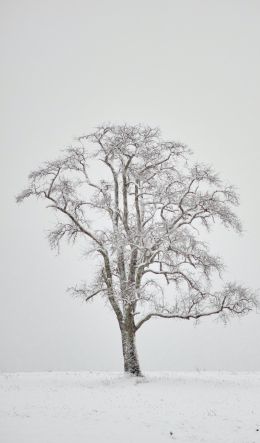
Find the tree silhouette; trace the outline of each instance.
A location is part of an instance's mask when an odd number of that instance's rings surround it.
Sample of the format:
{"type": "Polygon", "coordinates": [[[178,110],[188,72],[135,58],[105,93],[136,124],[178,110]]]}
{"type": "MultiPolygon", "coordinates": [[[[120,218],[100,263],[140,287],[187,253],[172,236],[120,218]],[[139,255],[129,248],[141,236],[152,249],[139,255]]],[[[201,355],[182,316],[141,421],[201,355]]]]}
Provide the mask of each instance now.
{"type": "MultiPolygon", "coordinates": [[[[136,332],[149,320],[155,317],[186,319],[198,319],[205,316],[218,315],[225,320],[229,316],[245,315],[257,305],[256,299],[252,291],[235,283],[227,283],[221,291],[212,290],[214,272],[221,276],[223,265],[219,257],[210,254],[207,243],[201,239],[202,228],[209,229],[212,224],[219,222],[228,228],[241,232],[241,223],[232,208],[238,206],[238,197],[233,187],[225,185],[211,167],[191,162],[191,153],[183,144],[162,140],[159,129],[140,126],[111,126],[100,126],[92,133],[78,138],[75,146],[65,150],[59,159],[47,162],[29,175],[29,187],[17,197],[18,203],[31,196],[45,200],[50,208],[60,215],[59,222],[49,235],[50,246],[58,249],[62,238],[75,242],[80,235],[88,239],[89,251],[98,257],[95,277],[91,284],[71,288],[72,292],[88,301],[101,294],[108,300],[116,316],[121,333],[125,372],[141,376],[135,341],[136,332]],[[165,291],[165,285],[171,285],[171,291],[165,291]]],[[[89,269],[89,275],[95,274],[89,269]]]]}

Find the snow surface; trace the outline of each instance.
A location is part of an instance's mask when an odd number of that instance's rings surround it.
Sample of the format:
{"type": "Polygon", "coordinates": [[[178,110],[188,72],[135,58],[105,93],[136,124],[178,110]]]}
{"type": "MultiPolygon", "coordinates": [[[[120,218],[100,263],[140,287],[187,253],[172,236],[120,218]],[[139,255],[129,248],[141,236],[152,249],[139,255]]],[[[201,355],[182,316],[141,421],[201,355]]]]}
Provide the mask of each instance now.
{"type": "Polygon", "coordinates": [[[0,374],[0,443],[7,443],[160,443],[173,441],[177,442],[236,443],[260,443],[260,373],[195,372],[191,373],[147,373],[145,378],[139,380],[116,373],[86,372],[50,372],[46,373],[30,373],[0,374]]]}

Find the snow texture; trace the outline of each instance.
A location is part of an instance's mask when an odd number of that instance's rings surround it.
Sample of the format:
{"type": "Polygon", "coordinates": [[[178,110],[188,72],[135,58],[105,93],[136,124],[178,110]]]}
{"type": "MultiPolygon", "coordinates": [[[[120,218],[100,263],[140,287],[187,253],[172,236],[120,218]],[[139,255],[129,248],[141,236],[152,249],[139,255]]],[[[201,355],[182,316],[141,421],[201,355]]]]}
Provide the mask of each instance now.
{"type": "Polygon", "coordinates": [[[171,373],[165,372],[147,373],[145,377],[139,379],[114,373],[88,372],[67,373],[61,372],[0,374],[0,443],[6,443],[131,443],[155,443],[175,441],[181,443],[191,442],[220,443],[260,443],[260,373],[198,372],[191,373],[171,373]]]}

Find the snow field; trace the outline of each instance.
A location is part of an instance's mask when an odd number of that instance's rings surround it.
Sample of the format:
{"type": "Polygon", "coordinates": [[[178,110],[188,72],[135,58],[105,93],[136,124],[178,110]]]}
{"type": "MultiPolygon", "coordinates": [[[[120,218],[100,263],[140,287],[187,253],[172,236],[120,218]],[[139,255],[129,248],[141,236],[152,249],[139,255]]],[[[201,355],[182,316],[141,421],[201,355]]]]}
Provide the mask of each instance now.
{"type": "Polygon", "coordinates": [[[165,443],[173,441],[177,443],[260,443],[260,373],[235,373],[213,372],[171,373],[167,372],[149,373],[142,379],[137,379],[117,373],[87,372],[50,372],[46,373],[30,373],[0,374],[0,443],[165,443]]]}

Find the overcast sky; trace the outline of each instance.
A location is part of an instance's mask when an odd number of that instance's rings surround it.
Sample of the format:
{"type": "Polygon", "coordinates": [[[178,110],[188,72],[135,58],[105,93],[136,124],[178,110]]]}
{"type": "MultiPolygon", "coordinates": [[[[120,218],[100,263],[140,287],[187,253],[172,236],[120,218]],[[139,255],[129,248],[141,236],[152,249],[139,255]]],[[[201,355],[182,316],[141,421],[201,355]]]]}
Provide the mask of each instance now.
{"type": "MultiPolygon", "coordinates": [[[[100,123],[142,123],[161,127],[164,136],[188,144],[199,160],[214,165],[225,179],[239,188],[241,196],[240,214],[245,230],[243,237],[219,229],[212,237],[212,251],[223,256],[228,267],[227,278],[255,288],[260,288],[259,186],[260,148],[259,114],[260,100],[260,2],[256,0],[189,0],[131,1],[1,0],[1,107],[1,180],[0,355],[0,370],[11,371],[34,370],[122,370],[120,335],[113,313],[100,302],[87,305],[73,299],[66,293],[66,287],[90,277],[92,272],[91,262],[85,260],[81,248],[64,248],[60,256],[51,251],[45,237],[53,217],[41,202],[29,201],[20,207],[15,204],[15,195],[25,187],[27,174],[43,161],[55,158],[61,149],[72,142],[74,137],[87,132],[100,123]]],[[[260,315],[252,314],[246,318],[234,320],[227,326],[209,319],[194,328],[193,323],[169,320],[154,320],[146,324],[139,333],[137,342],[141,364],[144,370],[168,369],[173,370],[260,370],[260,315]]]]}

